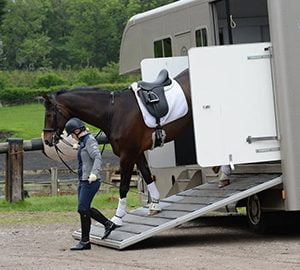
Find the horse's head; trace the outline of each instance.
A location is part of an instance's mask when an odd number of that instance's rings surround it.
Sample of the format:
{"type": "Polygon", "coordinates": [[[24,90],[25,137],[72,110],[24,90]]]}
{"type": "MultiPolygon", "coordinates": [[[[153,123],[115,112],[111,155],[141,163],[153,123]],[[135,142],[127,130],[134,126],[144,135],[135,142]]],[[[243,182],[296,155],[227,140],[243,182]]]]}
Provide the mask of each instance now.
{"type": "Polygon", "coordinates": [[[50,146],[50,147],[56,144],[57,144],[64,129],[65,125],[65,124],[69,118],[69,117],[66,110],[64,109],[62,105],[58,103],[54,95],[50,96],[48,95],[44,95],[45,116],[44,121],[44,128],[43,130],[44,134],[44,138],[45,144],[50,146]]]}

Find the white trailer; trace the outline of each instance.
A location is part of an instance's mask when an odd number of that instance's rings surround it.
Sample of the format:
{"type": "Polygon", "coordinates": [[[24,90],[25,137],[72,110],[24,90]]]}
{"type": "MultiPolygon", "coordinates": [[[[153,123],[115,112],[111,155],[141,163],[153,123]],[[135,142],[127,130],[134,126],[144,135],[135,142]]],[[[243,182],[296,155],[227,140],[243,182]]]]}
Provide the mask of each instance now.
{"type": "MultiPolygon", "coordinates": [[[[300,163],[300,128],[299,124],[300,114],[300,75],[300,57],[298,51],[300,44],[300,2],[295,0],[182,0],[132,17],[125,28],[121,45],[120,66],[120,73],[141,72],[143,80],[152,81],[163,66],[174,76],[187,66],[190,70],[190,77],[194,124],[183,136],[161,148],[148,153],[149,165],[157,180],[157,185],[165,198],[163,202],[165,211],[153,218],[145,216],[144,209],[139,209],[129,215],[126,228],[115,230],[106,241],[99,240],[99,228],[94,227],[94,242],[117,248],[123,248],[148,237],[159,231],[172,227],[202,215],[210,211],[233,203],[237,206],[246,206],[250,226],[258,231],[264,229],[270,213],[275,214],[281,211],[300,211],[300,180],[298,176],[298,167],[300,163]],[[207,175],[212,173],[211,166],[228,164],[233,167],[232,184],[220,191],[207,175]]],[[[80,233],[76,232],[74,236],[79,237],[80,233]]]]}
{"type": "MultiPolygon", "coordinates": [[[[155,58],[162,55],[157,52],[159,40],[162,50],[162,54],[173,57],[187,54],[188,50],[197,46],[214,46],[206,51],[213,50],[216,46],[247,43],[270,42],[269,51],[261,52],[271,58],[262,58],[268,66],[263,72],[269,79],[268,83],[272,89],[272,95],[269,99],[274,107],[273,115],[268,116],[274,119],[270,121],[276,130],[274,134],[266,131],[265,134],[248,134],[253,137],[276,137],[277,142],[280,146],[281,163],[283,171],[285,197],[284,210],[300,210],[300,182],[297,176],[297,164],[300,164],[300,144],[297,139],[300,134],[297,117],[300,113],[297,103],[300,99],[300,91],[298,94],[300,62],[297,50],[300,44],[300,2],[296,0],[283,1],[277,0],[217,0],[181,0],[168,5],[133,16],[129,21],[123,35],[120,58],[120,73],[139,72],[145,58],[155,58]],[[165,37],[169,38],[172,42],[165,41],[165,37]]],[[[176,167],[198,164],[192,150],[188,156],[180,153],[180,143],[175,142],[175,149],[171,158],[153,159],[153,167],[159,167],[162,163],[161,168],[174,167],[173,181],[180,172],[176,172],[176,167]],[[188,165],[180,159],[184,155],[184,161],[188,160],[188,165]]],[[[207,83],[209,84],[215,81],[220,81],[225,83],[226,77],[220,69],[215,69],[218,59],[213,63],[211,59],[211,64],[214,68],[207,83]]],[[[230,58],[223,59],[223,71],[232,70],[231,80],[239,79],[240,75],[233,71],[230,58]]],[[[232,117],[226,121],[225,128],[219,127],[223,130],[235,125],[232,117]]],[[[206,59],[205,65],[200,62],[198,68],[192,63],[194,70],[203,67],[201,72],[208,68],[206,59]]],[[[251,92],[253,96],[259,94],[253,85],[251,92]]],[[[224,132],[219,132],[215,129],[215,136],[222,137],[224,132]]],[[[205,77],[197,73],[201,85],[205,77]]],[[[195,131],[203,125],[203,121],[197,124],[195,131]]],[[[248,73],[242,66],[241,73],[248,73]]],[[[224,120],[220,119],[219,123],[224,126],[224,120]]],[[[218,98],[219,94],[213,93],[212,95],[218,98]]],[[[142,76],[147,80],[149,76],[142,76]]],[[[161,181],[172,182],[165,179],[161,181]]],[[[234,96],[230,100],[235,101],[234,96]]],[[[184,143],[185,149],[188,143],[184,143]]],[[[196,143],[196,148],[200,146],[196,143]]]]}

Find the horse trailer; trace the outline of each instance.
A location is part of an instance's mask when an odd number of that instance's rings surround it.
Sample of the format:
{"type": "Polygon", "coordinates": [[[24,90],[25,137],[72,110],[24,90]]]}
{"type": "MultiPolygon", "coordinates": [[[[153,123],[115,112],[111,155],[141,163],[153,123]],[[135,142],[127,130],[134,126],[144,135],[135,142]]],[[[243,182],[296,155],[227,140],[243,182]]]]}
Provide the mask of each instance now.
{"type": "MultiPolygon", "coordinates": [[[[271,155],[276,153],[276,157],[264,162],[250,162],[243,166],[236,166],[235,172],[245,171],[253,173],[271,172],[282,173],[283,185],[282,189],[274,188],[260,195],[262,206],[271,210],[286,210],[291,211],[300,210],[300,179],[298,179],[298,164],[300,164],[300,144],[297,139],[300,134],[299,122],[300,109],[297,103],[300,99],[299,84],[300,58],[297,50],[300,44],[300,2],[296,0],[283,1],[277,0],[182,0],[133,16],[128,22],[123,34],[120,55],[120,74],[142,72],[141,66],[154,59],[172,59],[167,66],[177,65],[176,59],[185,58],[182,65],[188,67],[190,61],[187,57],[191,48],[207,46],[216,49],[230,45],[264,43],[269,55],[270,68],[267,76],[271,79],[272,94],[271,98],[274,106],[273,119],[275,130],[273,134],[260,134],[267,140],[274,140],[279,146],[269,146],[271,155]]],[[[181,190],[180,185],[185,189],[205,181],[205,175],[214,174],[208,169],[203,167],[199,171],[196,151],[194,130],[198,127],[202,129],[207,128],[194,120],[194,126],[172,144],[148,153],[149,163],[164,196],[171,195],[181,190]],[[194,184],[184,180],[184,184],[179,184],[180,179],[196,179],[194,184]]],[[[221,137],[231,129],[238,130],[235,119],[228,119],[226,125],[215,123],[220,129],[214,129],[214,139],[221,137]]],[[[210,81],[225,79],[220,74],[221,70],[208,67],[210,65],[218,65],[218,60],[211,63],[207,59],[202,61],[204,68],[212,70],[210,81]]],[[[233,76],[235,71],[243,67],[233,67],[229,57],[224,64],[224,70],[231,70],[231,79],[236,80],[240,75],[233,76]]],[[[199,72],[195,83],[202,84],[204,79],[199,72]]],[[[260,94],[252,88],[251,93],[255,95],[260,94]]],[[[193,110],[200,104],[195,104],[193,99],[193,110]]],[[[142,75],[143,79],[150,80],[150,76],[146,77],[142,75]]],[[[214,153],[218,149],[211,149],[214,153]]],[[[212,50],[211,56],[215,55],[212,50]]],[[[235,98],[231,97],[233,103],[235,98]]]]}
{"type": "MultiPolygon", "coordinates": [[[[276,222],[279,213],[298,213],[300,209],[300,180],[298,176],[298,167],[300,163],[300,127],[298,123],[300,118],[300,75],[300,57],[298,51],[300,44],[300,0],[182,0],[133,16],[128,22],[123,34],[120,52],[120,74],[140,73],[144,81],[153,81],[162,68],[167,69],[172,78],[189,67],[193,114],[193,125],[174,141],[147,153],[150,168],[163,198],[161,202],[163,211],[154,217],[147,217],[148,212],[143,207],[127,214],[124,219],[125,227],[112,232],[110,238],[104,241],[100,239],[104,229],[96,225],[92,229],[91,238],[94,243],[119,249],[124,248],[166,229],[171,228],[217,209],[231,207],[246,207],[249,225],[256,231],[263,231],[271,220],[276,222]],[[227,165],[232,167],[231,184],[219,190],[215,183],[217,175],[213,172],[212,166],[227,165]]],[[[80,238],[80,232],[74,232],[74,238],[80,238]]]]}

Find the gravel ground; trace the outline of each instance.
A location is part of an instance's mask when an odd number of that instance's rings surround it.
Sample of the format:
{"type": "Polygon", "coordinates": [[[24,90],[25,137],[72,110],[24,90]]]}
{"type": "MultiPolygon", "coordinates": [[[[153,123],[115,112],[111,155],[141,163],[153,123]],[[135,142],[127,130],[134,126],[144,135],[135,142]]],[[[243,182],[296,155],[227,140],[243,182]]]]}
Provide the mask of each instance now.
{"type": "Polygon", "coordinates": [[[264,269],[278,270],[287,269],[300,269],[300,235],[299,230],[291,230],[287,233],[267,235],[258,235],[248,231],[244,217],[226,217],[201,218],[165,232],[139,243],[128,249],[121,251],[93,245],[91,251],[72,252],[68,249],[77,242],[71,238],[71,233],[79,227],[79,223],[41,224],[29,225],[23,224],[8,226],[0,225],[0,269],[11,270],[41,269],[45,270],[76,269],[118,269],[122,270],[133,269],[199,269],[203,270],[218,269],[226,269],[230,270],[241,269],[245,270],[264,269]]]}

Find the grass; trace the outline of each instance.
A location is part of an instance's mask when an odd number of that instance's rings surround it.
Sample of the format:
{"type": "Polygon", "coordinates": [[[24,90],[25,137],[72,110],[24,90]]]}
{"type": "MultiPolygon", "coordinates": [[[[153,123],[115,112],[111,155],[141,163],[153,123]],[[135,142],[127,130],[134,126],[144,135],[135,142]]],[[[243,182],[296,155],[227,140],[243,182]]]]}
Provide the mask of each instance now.
{"type": "MultiPolygon", "coordinates": [[[[11,132],[13,134],[9,137],[21,138],[25,140],[28,140],[41,137],[42,130],[44,127],[44,114],[45,110],[43,104],[36,104],[30,104],[14,106],[4,107],[0,107],[0,131],[11,132]]],[[[92,133],[96,133],[100,130],[87,124],[87,126],[92,133]]],[[[2,141],[6,141],[3,138],[2,141]]]]}
{"type": "Polygon", "coordinates": [[[25,105],[13,106],[8,107],[4,107],[0,108],[0,131],[10,131],[14,134],[10,137],[17,137],[22,139],[27,140],[40,137],[43,128],[44,114],[44,108],[42,104],[29,104],[25,105]]]}
{"type": "MultiPolygon", "coordinates": [[[[49,223],[67,221],[75,221],[79,218],[76,212],[77,206],[77,195],[63,195],[65,196],[49,197],[31,197],[17,203],[9,203],[3,199],[0,199],[0,224],[23,223],[49,223]]],[[[93,207],[97,208],[107,216],[110,217],[114,214],[116,207],[117,209],[119,195],[118,194],[118,189],[113,188],[109,193],[97,193],[93,201],[93,207]]],[[[140,207],[141,205],[136,189],[132,189],[132,191],[128,193],[127,200],[127,210],[140,207]]]]}

